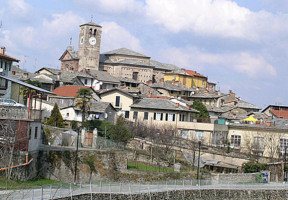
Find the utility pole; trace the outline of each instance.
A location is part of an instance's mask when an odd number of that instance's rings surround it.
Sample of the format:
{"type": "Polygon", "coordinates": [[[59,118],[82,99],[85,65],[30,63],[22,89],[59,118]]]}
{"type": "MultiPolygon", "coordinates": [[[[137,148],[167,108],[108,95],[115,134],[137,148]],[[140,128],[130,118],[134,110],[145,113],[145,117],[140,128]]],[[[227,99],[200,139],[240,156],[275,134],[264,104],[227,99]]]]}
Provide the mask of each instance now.
{"type": "Polygon", "coordinates": [[[79,139],[79,133],[81,128],[79,127],[77,127],[77,135],[76,150],[75,160],[74,175],[74,183],[76,183],[77,173],[77,167],[78,157],[78,153],[79,139]]]}
{"type": "Polygon", "coordinates": [[[287,150],[287,146],[285,146],[285,150],[284,159],[284,181],[287,182],[287,177],[286,166],[286,162],[287,150]]]}
{"type": "Polygon", "coordinates": [[[198,158],[198,164],[197,177],[198,182],[199,184],[199,180],[200,176],[199,178],[200,170],[200,151],[201,145],[201,141],[198,141],[199,146],[198,149],[199,147],[198,158]]]}

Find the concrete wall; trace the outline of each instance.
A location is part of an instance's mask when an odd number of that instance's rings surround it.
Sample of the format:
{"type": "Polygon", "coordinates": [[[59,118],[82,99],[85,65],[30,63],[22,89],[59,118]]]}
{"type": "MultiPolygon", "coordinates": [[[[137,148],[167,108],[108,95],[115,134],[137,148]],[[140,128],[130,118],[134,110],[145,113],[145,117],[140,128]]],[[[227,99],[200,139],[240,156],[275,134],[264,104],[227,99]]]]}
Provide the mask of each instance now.
{"type": "Polygon", "coordinates": [[[120,108],[124,111],[129,111],[130,109],[130,105],[134,104],[133,103],[133,97],[130,96],[120,92],[116,90],[116,91],[111,92],[107,94],[102,94],[101,97],[101,101],[104,102],[108,102],[112,104],[115,108],[119,108],[117,106],[115,106],[116,100],[116,96],[120,96],[120,104],[119,109],[120,108]]]}

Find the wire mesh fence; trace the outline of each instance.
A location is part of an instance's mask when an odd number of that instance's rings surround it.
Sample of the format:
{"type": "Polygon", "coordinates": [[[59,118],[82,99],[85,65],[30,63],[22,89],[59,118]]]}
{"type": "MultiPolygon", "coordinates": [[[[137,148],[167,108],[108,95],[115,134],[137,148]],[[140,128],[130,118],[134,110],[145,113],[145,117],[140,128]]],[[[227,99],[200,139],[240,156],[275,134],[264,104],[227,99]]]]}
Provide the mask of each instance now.
{"type": "Polygon", "coordinates": [[[204,190],[213,190],[216,196],[218,190],[226,190],[230,193],[241,190],[258,190],[262,191],[271,190],[288,190],[288,184],[278,183],[250,183],[230,181],[223,181],[219,184],[214,183],[213,180],[199,180],[191,179],[189,180],[170,180],[140,183],[124,182],[112,182],[102,181],[86,183],[63,183],[47,185],[23,189],[9,189],[0,191],[0,199],[8,199],[6,200],[19,199],[25,200],[32,199],[57,199],[67,197],[71,197],[73,200],[73,196],[83,194],[92,194],[124,194],[128,195],[137,194],[148,194],[160,192],[167,192],[183,190],[183,191],[192,190],[200,192],[204,190]]]}

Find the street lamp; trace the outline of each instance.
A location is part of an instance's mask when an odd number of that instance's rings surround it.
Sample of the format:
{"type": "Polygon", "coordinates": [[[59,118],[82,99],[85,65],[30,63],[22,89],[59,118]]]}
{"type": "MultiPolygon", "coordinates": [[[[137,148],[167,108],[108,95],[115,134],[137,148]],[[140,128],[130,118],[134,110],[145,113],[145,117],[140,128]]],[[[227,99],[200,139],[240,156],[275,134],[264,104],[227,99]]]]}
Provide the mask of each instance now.
{"type": "Polygon", "coordinates": [[[76,129],[77,131],[77,135],[76,150],[75,160],[74,175],[74,183],[76,183],[77,171],[77,167],[78,157],[78,153],[79,139],[79,132],[80,134],[81,127],[77,127],[76,129]]]}
{"type": "Polygon", "coordinates": [[[197,180],[199,180],[200,168],[200,153],[201,141],[198,141],[198,146],[199,144],[198,149],[199,149],[198,156],[198,163],[197,176],[197,180]]]}

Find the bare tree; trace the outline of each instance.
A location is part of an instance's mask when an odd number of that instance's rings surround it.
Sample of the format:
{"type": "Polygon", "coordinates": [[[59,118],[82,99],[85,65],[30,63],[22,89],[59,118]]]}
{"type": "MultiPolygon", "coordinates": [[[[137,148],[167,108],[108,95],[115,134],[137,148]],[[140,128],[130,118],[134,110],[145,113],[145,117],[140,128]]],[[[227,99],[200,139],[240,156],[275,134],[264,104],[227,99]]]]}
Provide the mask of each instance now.
{"type": "MultiPolygon", "coordinates": [[[[24,135],[19,134],[17,135],[18,130],[16,129],[17,125],[16,123],[21,123],[16,121],[10,120],[3,120],[1,121],[0,122],[0,160],[1,160],[0,164],[0,168],[2,168],[5,172],[6,180],[10,180],[12,175],[12,167],[15,163],[13,162],[17,162],[17,159],[15,159],[20,150],[26,150],[27,144],[27,133],[24,135]]],[[[20,125],[19,128],[17,129],[20,129],[20,125]]]]}

